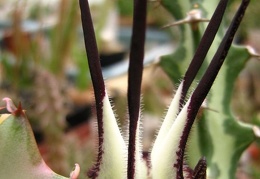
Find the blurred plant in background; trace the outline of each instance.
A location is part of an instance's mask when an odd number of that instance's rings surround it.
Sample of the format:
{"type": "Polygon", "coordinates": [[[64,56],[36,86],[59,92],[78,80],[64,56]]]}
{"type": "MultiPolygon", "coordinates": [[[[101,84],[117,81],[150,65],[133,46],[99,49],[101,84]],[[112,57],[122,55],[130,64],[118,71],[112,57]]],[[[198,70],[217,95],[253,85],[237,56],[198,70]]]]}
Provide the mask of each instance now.
{"type": "MultiPolygon", "coordinates": [[[[2,48],[1,53],[1,80],[0,84],[1,98],[5,96],[9,96],[16,100],[15,102],[22,101],[29,113],[29,117],[38,141],[42,144],[40,148],[48,163],[55,171],[65,174],[71,169],[70,161],[74,164],[75,155],[69,156],[77,142],[77,137],[74,136],[72,140],[64,140],[66,131],[68,127],[65,119],[68,114],[72,112],[72,107],[78,103],[67,97],[72,91],[81,90],[89,88],[88,66],[85,62],[85,55],[84,48],[79,45],[80,34],[77,27],[79,22],[78,1],[61,0],[51,4],[52,6],[40,3],[35,3],[27,1],[12,3],[13,7],[6,18],[2,20],[1,43],[2,48]],[[69,73],[72,66],[77,69],[78,73],[73,75],[72,80],[69,73]],[[22,8],[25,6],[30,8],[22,8]],[[74,87],[70,84],[74,84],[74,87]]],[[[10,7],[11,5],[7,4],[3,4],[3,9],[10,7]]],[[[86,99],[85,103],[92,103],[86,99]]]]}
{"type": "MultiPolygon", "coordinates": [[[[58,173],[65,174],[76,161],[80,163],[87,168],[91,165],[92,157],[94,153],[91,128],[89,122],[80,127],[76,120],[85,122],[90,118],[91,107],[93,102],[88,65],[86,61],[85,49],[82,42],[82,32],[79,28],[79,7],[77,1],[64,0],[56,1],[35,1],[26,0],[22,1],[11,1],[7,2],[1,1],[1,11],[2,15],[0,24],[1,48],[0,71],[0,98],[7,96],[11,97],[17,105],[20,100],[28,111],[28,117],[35,133],[36,138],[39,143],[40,149],[47,163],[58,173]],[[78,133],[69,128],[76,126],[78,133]],[[82,153],[79,151],[78,148],[82,149],[82,153]],[[77,149],[77,153],[73,150],[77,149]],[[86,142],[79,142],[82,140],[86,142]]],[[[95,23],[97,37],[99,46],[106,53],[113,53],[124,49],[115,40],[115,34],[106,34],[106,26],[111,23],[106,17],[115,16],[115,2],[111,1],[91,1],[91,7],[94,13],[95,23]],[[113,38],[105,39],[110,36],[113,38]]],[[[112,28],[109,33],[116,29],[112,28]]]]}

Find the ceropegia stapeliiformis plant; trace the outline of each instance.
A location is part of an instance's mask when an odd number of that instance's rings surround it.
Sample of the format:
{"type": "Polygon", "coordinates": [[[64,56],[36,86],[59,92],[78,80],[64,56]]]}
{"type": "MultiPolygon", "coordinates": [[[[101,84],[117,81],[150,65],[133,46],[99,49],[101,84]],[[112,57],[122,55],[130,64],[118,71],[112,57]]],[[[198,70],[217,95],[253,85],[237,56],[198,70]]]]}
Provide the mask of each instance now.
{"type": "Polygon", "coordinates": [[[145,167],[145,162],[142,158],[142,150],[140,146],[140,90],[142,75],[144,49],[146,12],[146,0],[134,0],[134,13],[133,32],[131,44],[128,84],[129,135],[129,140],[125,142],[121,134],[112,111],[105,88],[102,76],[94,34],[89,7],[87,1],[80,0],[82,18],[82,22],[88,59],[95,93],[99,135],[99,151],[96,163],[89,173],[89,178],[145,178],[149,175],[153,178],[206,178],[206,161],[204,157],[200,159],[194,170],[184,165],[184,153],[187,142],[193,123],[201,105],[205,99],[226,57],[236,31],[242,19],[249,1],[243,0],[227,31],[205,73],[197,86],[186,103],[184,99],[191,84],[199,70],[219,27],[228,2],[225,0],[221,0],[206,30],[189,68],[186,73],[182,82],[181,82],[154,144],[151,154],[151,164],[150,168],[145,167]]]}
{"type": "MultiPolygon", "coordinates": [[[[184,157],[187,143],[195,118],[213,83],[227,55],[236,31],[241,21],[250,0],[243,0],[212,59],[204,74],[195,89],[186,101],[187,94],[192,82],[197,74],[214,39],[219,27],[228,2],[227,0],[220,0],[216,9],[207,27],[188,69],[181,82],[160,129],[150,153],[149,166],[142,156],[142,147],[140,141],[141,130],[140,125],[140,91],[143,67],[144,48],[146,23],[146,8],[147,4],[146,0],[134,0],[134,11],[133,32],[131,44],[128,85],[129,135],[129,139],[125,142],[121,133],[108,98],[103,79],[91,16],[87,0],[79,0],[80,4],[83,30],[85,43],[96,102],[99,142],[98,154],[95,165],[88,171],[88,178],[104,178],[121,179],[126,178],[131,179],[152,178],[157,179],[188,178],[201,179],[207,177],[207,157],[200,156],[201,158],[197,160],[195,167],[190,167],[184,157]]],[[[46,165],[39,154],[30,126],[20,104],[17,109],[6,97],[6,108],[8,112],[0,116],[0,163],[3,164],[0,168],[0,178],[18,178],[35,179],[66,178],[52,172],[46,165]]],[[[175,1],[163,0],[161,2],[167,4],[170,10],[173,5],[179,6],[175,1]]],[[[77,178],[79,171],[78,164],[75,169],[71,174],[70,178],[73,179],[77,178]]],[[[228,174],[218,175],[212,178],[219,178],[225,176],[232,176],[227,178],[231,178],[234,176],[228,174]]],[[[225,166],[225,163],[219,164],[225,166]]],[[[211,171],[211,164],[209,170],[211,171]]]]}

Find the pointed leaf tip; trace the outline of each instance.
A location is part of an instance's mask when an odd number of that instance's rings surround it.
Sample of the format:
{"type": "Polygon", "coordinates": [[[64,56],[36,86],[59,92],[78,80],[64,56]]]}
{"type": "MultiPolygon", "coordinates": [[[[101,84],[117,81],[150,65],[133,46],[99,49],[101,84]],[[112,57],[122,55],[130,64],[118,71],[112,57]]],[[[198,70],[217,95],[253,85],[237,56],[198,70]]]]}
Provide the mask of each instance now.
{"type": "Polygon", "coordinates": [[[21,102],[19,102],[18,107],[16,107],[11,99],[7,97],[3,98],[2,100],[6,103],[6,107],[5,107],[7,111],[15,115],[15,116],[19,116],[24,114],[24,112],[22,107],[21,102]]]}
{"type": "Polygon", "coordinates": [[[194,170],[193,174],[193,178],[196,179],[206,179],[206,175],[207,165],[206,158],[204,157],[202,157],[198,162],[194,170]]]}
{"type": "Polygon", "coordinates": [[[16,116],[20,116],[24,114],[24,112],[22,108],[21,102],[20,101],[17,108],[14,112],[15,117],[16,116]]]}

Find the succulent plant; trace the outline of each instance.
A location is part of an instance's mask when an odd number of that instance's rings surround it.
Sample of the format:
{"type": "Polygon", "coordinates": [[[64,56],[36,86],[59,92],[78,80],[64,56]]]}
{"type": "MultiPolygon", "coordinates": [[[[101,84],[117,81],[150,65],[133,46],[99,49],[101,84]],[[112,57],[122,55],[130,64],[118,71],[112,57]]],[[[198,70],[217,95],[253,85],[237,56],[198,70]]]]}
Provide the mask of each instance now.
{"type": "MultiPolygon", "coordinates": [[[[21,104],[16,108],[12,102],[10,98],[3,98],[6,102],[6,108],[8,112],[4,114],[0,114],[0,150],[1,155],[0,158],[0,162],[3,164],[0,170],[0,178],[19,179],[17,178],[26,179],[59,179],[66,178],[59,175],[53,172],[46,164],[43,160],[40,154],[30,125],[26,117],[25,112],[22,108],[21,104]]],[[[78,174],[72,173],[71,177],[78,174]]],[[[76,166],[77,170],[80,167],[76,166]]]]}
{"type": "MultiPolygon", "coordinates": [[[[215,178],[234,178],[235,168],[242,152],[254,139],[254,132],[257,128],[249,125],[245,126],[233,120],[225,120],[227,126],[231,126],[239,132],[229,135],[230,129],[224,127],[220,128],[229,131],[223,134],[213,130],[214,135],[220,135],[229,142],[229,138],[233,139],[229,148],[228,155],[236,146],[232,143],[240,142],[233,135],[238,135],[241,130],[247,136],[234,155],[228,157],[231,161],[216,160],[224,163],[214,163],[214,153],[225,153],[225,149],[215,146],[211,148],[216,139],[209,136],[205,136],[207,143],[203,143],[202,155],[198,157],[198,153],[194,154],[195,165],[191,166],[190,161],[186,161],[185,152],[192,156],[191,148],[187,151],[188,140],[197,134],[191,133],[196,117],[220,70],[225,60],[236,32],[250,0],[242,0],[241,4],[207,67],[202,66],[204,60],[216,35],[223,17],[228,1],[220,0],[214,13],[203,35],[194,55],[173,99],[150,152],[143,152],[141,142],[142,130],[140,116],[140,99],[145,41],[147,0],[134,0],[133,32],[131,42],[128,81],[128,102],[129,124],[128,137],[126,141],[122,134],[110,103],[103,79],[96,40],[88,2],[87,0],[79,0],[81,11],[81,15],[86,51],[95,95],[98,130],[98,152],[96,162],[87,174],[89,178],[137,179],[146,178],[159,178],[166,179],[174,178],[181,179],[185,178],[203,179],[208,177],[215,178]],[[187,97],[188,91],[201,67],[205,72],[193,92],[187,97]],[[220,167],[227,167],[228,171],[220,167]],[[213,172],[221,172],[214,175],[213,172]]],[[[65,178],[51,171],[43,161],[38,151],[31,129],[21,105],[17,108],[12,104],[10,99],[5,98],[7,112],[0,115],[0,161],[3,165],[0,170],[0,178],[65,178]]],[[[220,106],[225,115],[221,117],[231,118],[229,103],[218,102],[218,98],[212,95],[207,102],[210,104],[215,103],[220,106]]],[[[163,0],[162,3],[170,10],[180,6],[180,1],[173,1],[163,0]]],[[[230,70],[231,76],[227,80],[233,81],[243,66],[236,66],[235,71],[230,70]]],[[[193,22],[192,28],[196,28],[197,22],[207,20],[202,18],[191,18],[183,21],[193,22]]],[[[168,73],[170,68],[175,71],[176,64],[171,61],[172,66],[165,67],[166,61],[162,58],[161,64],[168,73]]],[[[79,166],[77,165],[69,178],[76,179],[79,173],[79,166]]],[[[220,86],[221,82],[215,81],[218,85],[214,92],[223,91],[220,86]]],[[[226,92],[230,100],[230,91],[233,82],[226,92]]],[[[230,57],[227,63],[233,64],[230,57]]],[[[216,125],[216,128],[221,127],[222,123],[216,125]]],[[[208,131],[203,135],[209,135],[208,131]]],[[[240,139],[244,137],[239,134],[240,139]]],[[[202,114],[206,117],[211,116],[202,114]]]]}
{"type": "MultiPolygon", "coordinates": [[[[201,80],[185,104],[185,99],[189,88],[200,68],[213,41],[222,20],[228,1],[224,0],[220,1],[210,21],[187,71],[179,87],[156,139],[151,154],[151,160],[150,167],[146,167],[146,163],[142,157],[142,150],[140,144],[140,89],[142,76],[145,34],[146,10],[146,1],[138,0],[134,1],[134,17],[129,66],[128,89],[129,132],[129,137],[128,141],[124,141],[117,124],[110,105],[106,91],[99,62],[98,51],[95,43],[94,30],[92,26],[91,17],[87,1],[81,0],[80,2],[83,28],[86,48],[95,93],[99,135],[99,151],[96,163],[89,173],[89,178],[145,178],[149,175],[153,178],[193,178],[206,178],[206,171],[207,167],[205,158],[200,159],[194,170],[185,165],[184,155],[189,135],[196,116],[212,85],[227,55],[236,31],[242,19],[249,1],[242,1],[241,5],[231,23],[213,58],[201,80]]],[[[179,5],[172,2],[172,5],[165,4],[169,9],[174,5],[179,5]]],[[[170,1],[162,1],[164,4],[170,1]]],[[[176,69],[172,68],[173,72],[176,69]]]]}
{"type": "MultiPolygon", "coordinates": [[[[238,164],[242,154],[249,145],[257,138],[254,132],[258,127],[243,123],[237,118],[231,108],[231,101],[235,82],[239,74],[244,68],[250,57],[254,56],[249,47],[240,45],[232,44],[228,54],[213,85],[210,93],[206,99],[199,116],[198,116],[189,139],[187,151],[187,160],[190,166],[194,167],[201,156],[205,156],[207,160],[207,175],[211,178],[234,178],[238,164]]],[[[171,54],[163,57],[159,64],[174,82],[180,79],[184,73],[194,53],[200,58],[206,58],[203,63],[197,59],[190,64],[190,67],[194,68],[202,63],[201,69],[195,79],[195,81],[201,80],[204,71],[209,63],[214,53],[217,49],[222,48],[221,40],[227,27],[226,23],[221,24],[209,51],[205,49],[209,40],[213,36],[207,34],[205,23],[200,23],[209,19],[215,8],[214,4],[221,3],[222,5],[221,9],[224,11],[224,1],[192,1],[189,7],[186,1],[175,1],[175,5],[168,0],[164,0],[160,3],[178,20],[173,25],[179,24],[179,28],[181,31],[181,39],[177,49],[171,54]],[[186,18],[185,12],[189,12],[186,18]],[[201,39],[200,44],[206,45],[199,45],[199,39],[201,39]],[[205,51],[208,51],[207,57],[205,51]],[[205,30],[204,37],[202,35],[205,30]]],[[[232,1],[226,2],[225,6],[232,5],[232,1]]],[[[224,17],[224,22],[229,21],[224,17]]],[[[241,3],[248,3],[245,0],[241,3]]],[[[210,23],[207,27],[209,30],[210,23]]],[[[212,16],[211,22],[214,20],[212,16]]]]}

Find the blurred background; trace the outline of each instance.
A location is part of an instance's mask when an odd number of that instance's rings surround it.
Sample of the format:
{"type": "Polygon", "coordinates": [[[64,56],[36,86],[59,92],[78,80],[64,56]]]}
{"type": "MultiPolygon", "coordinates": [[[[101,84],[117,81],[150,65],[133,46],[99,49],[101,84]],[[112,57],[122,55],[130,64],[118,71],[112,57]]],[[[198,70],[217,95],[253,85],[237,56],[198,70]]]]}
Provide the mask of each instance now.
{"type": "MultiPolygon", "coordinates": [[[[94,101],[86,54],[85,53],[78,1],[62,0],[22,0],[18,1],[12,0],[6,1],[0,0],[0,98],[9,97],[17,104],[21,101],[31,123],[41,153],[44,159],[51,168],[59,174],[68,175],[75,163],[79,163],[82,169],[87,169],[93,164],[95,152],[96,131],[94,101]]],[[[120,123],[124,127],[126,115],[127,62],[129,51],[133,10],[132,1],[122,0],[90,0],[91,7],[103,72],[107,87],[120,123]]],[[[159,119],[162,117],[171,100],[175,86],[162,70],[157,63],[159,56],[171,53],[178,43],[178,28],[172,28],[162,29],[161,27],[175,20],[158,2],[149,2],[145,66],[142,89],[143,111],[144,139],[143,145],[145,152],[149,149],[160,123],[159,119]]],[[[260,84],[260,60],[253,57],[242,72],[236,84],[232,106],[237,117],[242,121],[260,125],[260,84]]],[[[253,46],[260,53],[260,22],[258,18],[260,14],[260,1],[252,1],[240,28],[237,43],[253,46]]],[[[246,161],[246,165],[241,168],[244,178],[260,178],[260,144],[253,143],[242,158],[241,165],[246,161]]],[[[234,4],[228,13],[233,14],[236,6],[234,4]]],[[[87,170],[82,172],[80,177],[83,178],[87,170]]]]}

